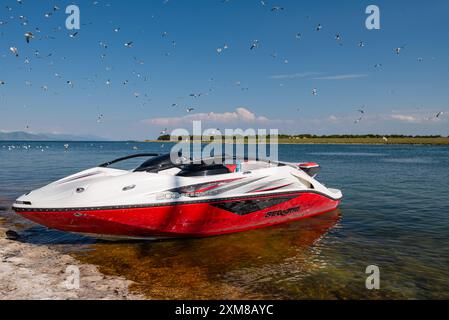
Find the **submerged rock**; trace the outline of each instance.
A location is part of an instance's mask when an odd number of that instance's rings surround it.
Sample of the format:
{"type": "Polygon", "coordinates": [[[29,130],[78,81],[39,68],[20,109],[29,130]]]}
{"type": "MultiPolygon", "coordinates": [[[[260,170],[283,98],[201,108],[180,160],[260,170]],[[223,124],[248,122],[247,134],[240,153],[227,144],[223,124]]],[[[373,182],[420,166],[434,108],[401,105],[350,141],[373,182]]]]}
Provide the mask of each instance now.
{"type": "Polygon", "coordinates": [[[16,232],[12,230],[7,230],[5,233],[5,235],[6,239],[14,241],[18,240],[20,237],[20,235],[16,232]]]}

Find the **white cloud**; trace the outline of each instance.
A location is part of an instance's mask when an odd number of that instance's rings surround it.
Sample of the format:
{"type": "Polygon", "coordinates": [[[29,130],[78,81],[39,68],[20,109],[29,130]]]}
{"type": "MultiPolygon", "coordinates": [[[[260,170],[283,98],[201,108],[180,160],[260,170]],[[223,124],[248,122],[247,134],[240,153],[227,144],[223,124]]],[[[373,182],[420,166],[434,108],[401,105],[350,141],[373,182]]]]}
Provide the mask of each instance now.
{"type": "Polygon", "coordinates": [[[349,133],[356,134],[379,133],[385,134],[390,133],[406,134],[409,133],[432,134],[439,133],[440,128],[449,121],[449,117],[443,117],[446,113],[438,118],[432,116],[434,112],[422,111],[420,113],[406,112],[378,113],[372,112],[367,112],[359,122],[360,114],[355,112],[344,114],[332,114],[319,117],[293,113],[287,119],[271,119],[262,115],[258,115],[246,108],[236,108],[234,111],[221,113],[206,113],[190,114],[179,117],[156,118],[152,119],[144,120],[144,123],[161,127],[181,127],[190,126],[192,121],[199,120],[210,124],[214,123],[225,128],[243,128],[247,127],[258,128],[277,128],[280,133],[299,133],[330,134],[349,133]]]}
{"type": "Polygon", "coordinates": [[[421,122],[422,119],[412,115],[394,114],[390,116],[391,119],[400,121],[405,122],[421,122]]]}
{"type": "Polygon", "coordinates": [[[281,80],[289,79],[306,78],[311,78],[314,80],[344,80],[361,78],[369,76],[366,74],[351,74],[329,75],[323,75],[323,73],[319,72],[304,72],[302,73],[301,73],[273,75],[269,77],[270,79],[281,80]]]}
{"type": "Polygon", "coordinates": [[[161,126],[174,126],[191,123],[193,121],[204,121],[223,124],[245,123],[246,124],[267,124],[275,122],[280,122],[283,120],[271,120],[264,116],[258,116],[251,111],[242,107],[238,107],[233,112],[215,113],[214,112],[208,113],[203,113],[191,114],[180,117],[174,117],[156,118],[144,120],[144,123],[149,124],[161,126]]]}
{"type": "Polygon", "coordinates": [[[429,125],[431,123],[435,123],[435,124],[448,122],[449,118],[445,116],[448,111],[446,110],[412,110],[408,112],[406,110],[398,111],[394,110],[388,118],[390,120],[394,120],[402,122],[415,123],[421,123],[429,125]]]}
{"type": "Polygon", "coordinates": [[[345,74],[341,75],[337,75],[329,76],[318,77],[312,78],[315,80],[343,80],[354,79],[359,78],[366,77],[369,75],[363,74],[345,74]]]}
{"type": "Polygon", "coordinates": [[[268,78],[272,79],[276,79],[278,80],[287,79],[304,78],[308,77],[315,76],[322,74],[323,73],[317,72],[305,72],[301,73],[289,74],[273,75],[268,78]]]}

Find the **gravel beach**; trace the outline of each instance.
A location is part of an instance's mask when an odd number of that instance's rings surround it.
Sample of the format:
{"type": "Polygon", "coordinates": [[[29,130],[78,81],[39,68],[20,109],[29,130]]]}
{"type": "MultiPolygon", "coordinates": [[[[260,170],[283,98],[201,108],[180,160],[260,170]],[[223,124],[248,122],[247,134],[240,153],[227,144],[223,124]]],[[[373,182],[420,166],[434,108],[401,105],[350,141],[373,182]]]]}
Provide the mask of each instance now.
{"type": "Polygon", "coordinates": [[[46,246],[29,244],[18,241],[11,241],[6,238],[6,229],[0,228],[0,300],[46,300],[50,299],[61,300],[137,300],[144,299],[144,297],[130,293],[128,289],[132,282],[120,277],[113,277],[102,275],[94,265],[82,264],[72,257],[53,250],[46,246]],[[79,282],[77,275],[79,269],[79,282]],[[79,288],[75,285],[79,283],[79,288]]]}

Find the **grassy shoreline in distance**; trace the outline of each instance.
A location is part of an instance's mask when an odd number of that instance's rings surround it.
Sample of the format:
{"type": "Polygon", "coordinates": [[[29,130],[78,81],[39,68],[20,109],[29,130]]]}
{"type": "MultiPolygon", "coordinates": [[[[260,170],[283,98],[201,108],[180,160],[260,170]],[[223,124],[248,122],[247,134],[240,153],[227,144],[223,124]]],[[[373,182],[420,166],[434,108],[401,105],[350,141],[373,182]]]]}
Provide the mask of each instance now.
{"type": "MultiPolygon", "coordinates": [[[[373,144],[381,144],[383,145],[390,144],[423,145],[449,145],[449,137],[408,137],[388,138],[387,141],[381,138],[356,137],[344,138],[316,137],[310,138],[302,138],[298,139],[292,138],[281,138],[278,140],[279,144],[360,144],[364,145],[373,144]]],[[[144,142],[170,143],[170,141],[162,140],[145,140],[144,142]]],[[[205,143],[209,143],[209,141],[202,141],[205,143]]]]}

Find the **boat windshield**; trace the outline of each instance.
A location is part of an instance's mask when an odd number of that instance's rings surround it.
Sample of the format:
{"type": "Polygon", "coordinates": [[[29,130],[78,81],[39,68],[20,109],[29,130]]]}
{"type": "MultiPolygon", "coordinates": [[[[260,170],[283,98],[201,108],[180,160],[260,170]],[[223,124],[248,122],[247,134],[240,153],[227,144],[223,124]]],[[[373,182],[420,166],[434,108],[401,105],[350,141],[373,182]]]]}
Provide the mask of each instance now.
{"type": "Polygon", "coordinates": [[[144,172],[142,171],[151,172],[157,172],[179,166],[178,164],[174,164],[171,159],[170,154],[166,154],[164,155],[158,156],[150,159],[146,161],[142,164],[136,169],[133,171],[138,172],[144,172]]]}
{"type": "Polygon", "coordinates": [[[204,160],[205,162],[196,163],[190,159],[183,158],[180,154],[177,160],[173,162],[170,154],[165,154],[154,157],[146,161],[133,171],[138,172],[146,172],[157,173],[160,171],[171,169],[176,167],[182,169],[190,169],[187,167],[191,167],[195,169],[194,172],[199,167],[210,169],[216,165],[236,163],[241,162],[245,162],[247,167],[252,170],[268,166],[268,167],[275,166],[283,166],[286,164],[255,159],[229,157],[225,155],[212,157],[204,160]],[[209,160],[219,160],[217,163],[209,160]],[[248,164],[248,160],[252,160],[248,164]],[[210,164],[206,161],[212,162],[210,164]]]}

